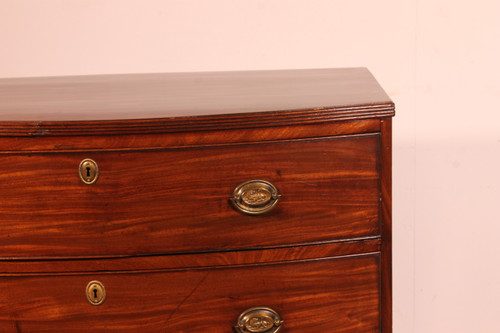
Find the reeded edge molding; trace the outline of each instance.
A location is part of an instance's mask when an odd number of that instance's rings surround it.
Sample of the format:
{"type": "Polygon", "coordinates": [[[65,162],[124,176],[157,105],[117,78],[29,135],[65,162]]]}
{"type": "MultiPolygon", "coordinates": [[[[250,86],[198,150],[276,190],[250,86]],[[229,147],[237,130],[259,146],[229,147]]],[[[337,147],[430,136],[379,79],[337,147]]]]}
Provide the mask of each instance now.
{"type": "Polygon", "coordinates": [[[78,121],[18,121],[0,122],[0,136],[24,136],[29,137],[52,136],[81,136],[104,135],[172,133],[201,131],[279,126],[319,123],[337,121],[355,120],[391,117],[395,115],[393,102],[384,104],[366,105],[298,110],[280,111],[272,111],[248,113],[185,117],[124,120],[78,121]]]}

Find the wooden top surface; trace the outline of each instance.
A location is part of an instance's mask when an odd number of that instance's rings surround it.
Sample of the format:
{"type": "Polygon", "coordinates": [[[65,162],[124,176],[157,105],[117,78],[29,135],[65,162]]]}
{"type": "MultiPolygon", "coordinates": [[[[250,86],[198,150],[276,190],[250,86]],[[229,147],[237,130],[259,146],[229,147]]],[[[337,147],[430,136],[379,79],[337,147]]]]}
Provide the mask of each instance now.
{"type": "MultiPolygon", "coordinates": [[[[321,110],[329,110],[342,119],[342,112],[346,107],[373,106],[383,106],[383,114],[377,107],[368,112],[362,107],[364,117],[393,115],[393,103],[366,68],[348,68],[344,69],[325,69],[188,73],[106,75],[0,79],[0,132],[13,127],[27,129],[28,124],[57,126],[57,122],[69,122],[110,121],[140,119],[162,119],[164,127],[168,125],[168,120],[177,121],[181,118],[191,123],[194,116],[206,120],[212,116],[235,115],[241,122],[244,113],[254,118],[262,112],[272,111],[277,117],[298,111],[297,116],[308,110],[315,114],[307,113],[307,119],[316,116],[322,117],[321,110]]],[[[351,112],[349,120],[355,118],[356,114],[351,112]]]]}

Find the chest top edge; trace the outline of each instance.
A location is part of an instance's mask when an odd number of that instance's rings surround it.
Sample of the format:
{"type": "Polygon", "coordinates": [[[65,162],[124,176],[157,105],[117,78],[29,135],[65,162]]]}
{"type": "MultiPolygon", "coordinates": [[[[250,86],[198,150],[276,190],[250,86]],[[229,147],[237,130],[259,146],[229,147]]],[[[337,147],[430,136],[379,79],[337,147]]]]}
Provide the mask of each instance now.
{"type": "Polygon", "coordinates": [[[107,75],[0,79],[0,136],[100,135],[113,134],[187,132],[191,131],[262,127],[390,117],[394,115],[394,104],[366,68],[342,68],[338,69],[321,69],[221,72],[107,75]]]}

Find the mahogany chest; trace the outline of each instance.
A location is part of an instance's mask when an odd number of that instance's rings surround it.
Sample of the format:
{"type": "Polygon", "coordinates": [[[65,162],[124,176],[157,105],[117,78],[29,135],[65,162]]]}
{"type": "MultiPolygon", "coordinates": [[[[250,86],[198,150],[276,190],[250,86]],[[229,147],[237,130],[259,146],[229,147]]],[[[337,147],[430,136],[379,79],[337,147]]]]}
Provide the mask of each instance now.
{"type": "Polygon", "coordinates": [[[337,69],[119,75],[0,79],[0,332],[237,332],[241,333],[332,332],[359,333],[392,331],[391,274],[391,117],[395,114],[392,102],[365,68],[337,69]]]}

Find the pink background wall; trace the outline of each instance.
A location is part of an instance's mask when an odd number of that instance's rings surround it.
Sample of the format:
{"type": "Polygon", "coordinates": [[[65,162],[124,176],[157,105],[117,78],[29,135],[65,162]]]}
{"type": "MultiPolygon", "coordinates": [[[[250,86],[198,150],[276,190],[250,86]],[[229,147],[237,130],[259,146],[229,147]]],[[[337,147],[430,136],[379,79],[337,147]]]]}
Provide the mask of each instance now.
{"type": "Polygon", "coordinates": [[[497,106],[500,95],[500,19],[500,2],[496,0],[465,2],[449,0],[388,0],[382,1],[336,0],[47,0],[0,0],[0,77],[114,73],[267,69],[368,66],[397,104],[397,116],[394,122],[394,324],[396,333],[500,333],[500,243],[498,239],[500,232],[500,114],[497,106]]]}

